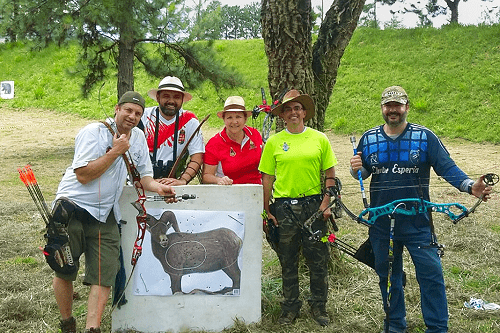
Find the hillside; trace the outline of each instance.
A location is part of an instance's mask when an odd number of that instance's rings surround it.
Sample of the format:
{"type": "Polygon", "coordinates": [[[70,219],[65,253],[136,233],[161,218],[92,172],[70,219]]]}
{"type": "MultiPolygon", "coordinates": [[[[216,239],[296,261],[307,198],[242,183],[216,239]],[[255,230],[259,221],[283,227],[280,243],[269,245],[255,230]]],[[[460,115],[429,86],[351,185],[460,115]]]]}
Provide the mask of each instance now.
{"type": "MultiPolygon", "coordinates": [[[[412,105],[408,120],[428,126],[439,135],[449,137],[460,137],[471,141],[500,143],[500,127],[498,118],[500,106],[500,26],[447,26],[440,29],[426,28],[391,30],[357,29],[343,57],[337,80],[327,112],[325,127],[340,134],[359,133],[382,122],[378,105],[380,92],[388,85],[403,85],[410,96],[412,105]]],[[[109,73],[108,80],[100,92],[96,89],[88,100],[82,100],[79,85],[83,80],[75,68],[78,49],[76,44],[67,45],[61,48],[54,46],[41,50],[33,50],[28,46],[17,44],[0,44],[0,80],[15,80],[15,100],[0,100],[0,106],[19,108],[33,107],[77,114],[90,118],[104,118],[103,108],[109,114],[116,101],[115,73],[109,73]]],[[[267,87],[267,63],[262,40],[233,40],[215,42],[214,47],[220,57],[228,64],[240,71],[245,79],[239,89],[217,91],[208,83],[192,92],[195,98],[184,106],[196,112],[199,117],[218,111],[227,96],[237,94],[244,97],[249,108],[260,103],[260,87],[267,87]]],[[[148,90],[157,86],[159,79],[149,77],[137,66],[135,73],[135,89],[145,95],[148,90]]],[[[220,126],[219,120],[212,116],[210,126],[220,126]]],[[[153,105],[153,100],[147,98],[148,105],[153,105]]],[[[253,122],[258,128],[260,122],[253,122]]]]}

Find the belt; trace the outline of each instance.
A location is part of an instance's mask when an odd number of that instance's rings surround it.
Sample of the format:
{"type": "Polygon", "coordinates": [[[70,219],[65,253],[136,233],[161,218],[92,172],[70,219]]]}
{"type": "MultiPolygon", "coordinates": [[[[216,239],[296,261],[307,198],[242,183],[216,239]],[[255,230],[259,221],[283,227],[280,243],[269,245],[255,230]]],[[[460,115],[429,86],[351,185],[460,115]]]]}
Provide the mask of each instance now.
{"type": "Polygon", "coordinates": [[[303,202],[307,201],[314,200],[322,201],[322,196],[321,194],[318,194],[314,195],[296,198],[284,197],[276,198],[274,199],[276,203],[281,204],[287,202],[292,205],[305,203],[303,202]]]}

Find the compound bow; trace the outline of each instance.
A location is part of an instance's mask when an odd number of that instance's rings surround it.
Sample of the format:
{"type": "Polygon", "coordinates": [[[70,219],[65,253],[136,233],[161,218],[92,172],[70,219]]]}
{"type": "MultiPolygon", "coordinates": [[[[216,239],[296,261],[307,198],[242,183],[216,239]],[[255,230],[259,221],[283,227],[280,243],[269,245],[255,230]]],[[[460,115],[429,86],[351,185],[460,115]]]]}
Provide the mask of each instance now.
{"type": "MultiPolygon", "coordinates": [[[[375,223],[376,219],[382,216],[394,214],[401,214],[409,216],[428,212],[429,210],[435,212],[446,214],[452,221],[455,224],[472,214],[483,201],[484,195],[480,197],[476,203],[472,207],[468,209],[463,205],[459,203],[435,203],[418,198],[407,198],[399,199],[379,207],[369,207],[364,209],[361,213],[357,215],[350,210],[343,202],[341,198],[341,185],[340,180],[336,178],[336,185],[326,189],[332,200],[325,210],[335,205],[341,208],[353,220],[369,227],[375,223]],[[412,206],[408,210],[407,206],[412,206]],[[459,213],[456,213],[457,209],[459,213]]],[[[314,221],[322,216],[324,210],[316,212],[304,222],[304,228],[311,233],[311,238],[321,239],[322,235],[320,235],[321,231],[316,231],[312,230],[312,225],[314,221]]],[[[484,181],[487,186],[493,186],[499,182],[499,175],[492,173],[484,174],[484,181]]]]}
{"type": "Polygon", "coordinates": [[[262,112],[266,113],[263,123],[262,132],[262,137],[264,144],[269,137],[273,121],[275,116],[271,112],[274,108],[278,106],[282,99],[285,94],[289,89],[285,88],[278,97],[272,104],[273,105],[268,105],[267,102],[264,88],[261,87],[262,104],[254,107],[252,111],[252,119],[257,119],[258,115],[262,112]]]}
{"type": "MultiPolygon", "coordinates": [[[[330,195],[333,199],[329,206],[338,205],[345,211],[347,215],[357,222],[369,226],[373,225],[378,217],[395,213],[409,216],[424,213],[430,210],[436,212],[446,214],[455,224],[464,218],[472,214],[483,201],[484,195],[480,197],[476,203],[472,207],[468,209],[463,205],[459,203],[435,203],[418,198],[407,198],[399,199],[379,207],[370,207],[366,208],[358,215],[351,212],[342,201],[340,193],[341,188],[337,185],[327,189],[330,195]],[[453,208],[458,209],[459,213],[455,213],[453,208]],[[412,207],[409,210],[407,205],[412,207]],[[364,217],[368,215],[368,219],[364,217]]],[[[487,186],[493,186],[499,182],[499,175],[492,173],[484,174],[484,181],[487,186]]],[[[315,220],[308,221],[320,212],[317,212],[306,221],[305,225],[311,224],[315,220]]],[[[336,179],[336,184],[340,183],[336,179]]]]}

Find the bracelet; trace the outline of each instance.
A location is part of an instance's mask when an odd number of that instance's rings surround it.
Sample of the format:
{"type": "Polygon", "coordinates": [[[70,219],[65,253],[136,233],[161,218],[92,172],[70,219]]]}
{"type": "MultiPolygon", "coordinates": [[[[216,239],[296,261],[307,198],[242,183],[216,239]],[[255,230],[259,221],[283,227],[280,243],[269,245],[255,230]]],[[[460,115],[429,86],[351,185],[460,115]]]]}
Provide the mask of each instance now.
{"type": "Polygon", "coordinates": [[[197,170],[192,167],[188,165],[186,168],[185,172],[188,170],[186,169],[191,169],[196,172],[195,173],[195,174],[199,171],[197,170]]]}
{"type": "Polygon", "coordinates": [[[201,168],[201,164],[194,160],[190,160],[190,162],[188,164],[192,162],[195,163],[201,168]]]}
{"type": "Polygon", "coordinates": [[[261,217],[265,220],[267,221],[268,217],[267,211],[263,210],[262,214],[261,212],[261,217]]]}
{"type": "Polygon", "coordinates": [[[468,186],[467,192],[470,194],[472,194],[472,188],[475,183],[476,182],[471,182],[468,186]]]}

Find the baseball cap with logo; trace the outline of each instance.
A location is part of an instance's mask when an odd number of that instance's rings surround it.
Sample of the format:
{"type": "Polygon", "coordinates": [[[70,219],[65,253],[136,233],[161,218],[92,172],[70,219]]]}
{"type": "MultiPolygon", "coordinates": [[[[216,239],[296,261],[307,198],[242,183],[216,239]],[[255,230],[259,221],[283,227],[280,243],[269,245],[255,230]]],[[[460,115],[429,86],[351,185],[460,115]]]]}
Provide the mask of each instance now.
{"type": "Polygon", "coordinates": [[[145,100],[139,93],[132,91],[128,91],[123,94],[119,100],[118,105],[120,105],[126,103],[133,103],[138,105],[142,107],[143,111],[145,107],[145,100]]]}
{"type": "Polygon", "coordinates": [[[382,94],[381,101],[381,105],[383,105],[387,103],[392,101],[403,104],[407,104],[408,102],[408,98],[407,94],[403,88],[399,86],[392,86],[385,89],[382,94]]]}

